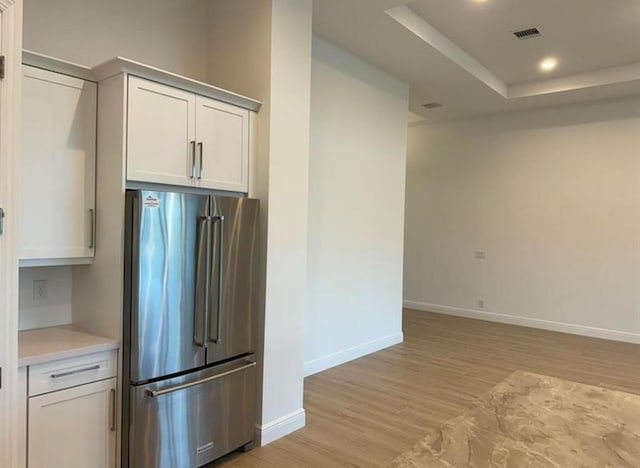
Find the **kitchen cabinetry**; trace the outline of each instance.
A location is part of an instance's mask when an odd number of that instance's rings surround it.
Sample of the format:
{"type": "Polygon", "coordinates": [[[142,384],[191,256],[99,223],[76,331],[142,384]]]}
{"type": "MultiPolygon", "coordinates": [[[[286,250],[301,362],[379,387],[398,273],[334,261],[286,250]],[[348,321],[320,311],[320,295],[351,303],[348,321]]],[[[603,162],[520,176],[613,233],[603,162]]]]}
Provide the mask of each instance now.
{"type": "Polygon", "coordinates": [[[132,180],[178,185],[191,185],[196,177],[195,163],[195,95],[178,89],[130,76],[129,81],[128,108],[127,179],[132,180]]]}
{"type": "Polygon", "coordinates": [[[133,76],[128,77],[127,153],[127,180],[175,185],[240,192],[248,192],[249,166],[249,110],[186,91],[133,76]]]}
{"type": "Polygon", "coordinates": [[[55,465],[67,468],[115,468],[116,444],[116,351],[109,351],[85,355],[31,366],[28,370],[28,463],[29,468],[47,468],[55,460],[55,465]]]}
{"type": "Polygon", "coordinates": [[[199,187],[242,192],[248,192],[249,162],[249,111],[205,97],[197,96],[196,101],[196,121],[197,151],[199,167],[199,187]]]}
{"type": "Polygon", "coordinates": [[[23,69],[23,100],[22,117],[23,129],[21,167],[21,201],[20,258],[22,266],[89,263],[94,256],[96,133],[97,103],[97,85],[93,82],[25,65],[23,69]]]}
{"type": "Polygon", "coordinates": [[[28,458],[29,468],[47,468],[53,465],[68,468],[106,468],[115,466],[115,409],[116,379],[112,378],[29,398],[28,428],[28,458]]]}
{"type": "Polygon", "coordinates": [[[67,327],[52,327],[21,332],[19,338],[19,393],[18,397],[19,415],[17,431],[21,434],[19,467],[39,468],[57,466],[68,468],[116,468],[117,418],[118,404],[117,389],[117,342],[109,339],[86,334],[67,327]]]}

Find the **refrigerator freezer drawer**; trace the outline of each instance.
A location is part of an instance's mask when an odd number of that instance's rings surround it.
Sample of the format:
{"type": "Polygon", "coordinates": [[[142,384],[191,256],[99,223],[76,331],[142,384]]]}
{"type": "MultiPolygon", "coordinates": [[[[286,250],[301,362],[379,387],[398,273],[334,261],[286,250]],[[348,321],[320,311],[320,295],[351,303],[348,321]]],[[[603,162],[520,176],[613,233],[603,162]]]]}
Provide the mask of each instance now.
{"type": "Polygon", "coordinates": [[[256,382],[255,356],[251,355],[237,360],[186,375],[142,386],[131,386],[131,410],[129,452],[129,466],[133,468],[183,468],[199,467],[216,459],[253,441],[254,437],[256,382]]]}

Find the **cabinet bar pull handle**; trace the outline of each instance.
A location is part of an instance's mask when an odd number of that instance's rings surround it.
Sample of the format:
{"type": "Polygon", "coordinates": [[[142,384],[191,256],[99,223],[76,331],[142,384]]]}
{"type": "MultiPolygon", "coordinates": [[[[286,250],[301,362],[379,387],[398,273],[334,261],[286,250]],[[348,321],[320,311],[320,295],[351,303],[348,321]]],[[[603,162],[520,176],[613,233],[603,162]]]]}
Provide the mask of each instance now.
{"type": "Polygon", "coordinates": [[[203,171],[203,142],[198,142],[199,158],[199,172],[198,179],[202,179],[203,171]]]}
{"type": "Polygon", "coordinates": [[[225,377],[256,366],[256,362],[248,362],[248,363],[238,368],[234,369],[202,379],[195,381],[170,387],[160,390],[146,390],[145,392],[147,396],[153,398],[176,391],[188,388],[225,377]]]}
{"type": "Polygon", "coordinates": [[[95,247],[95,210],[93,209],[89,209],[90,217],[90,233],[89,248],[92,249],[95,247]]]}
{"type": "Polygon", "coordinates": [[[97,364],[96,365],[71,371],[64,372],[51,374],[50,376],[53,380],[54,379],[65,377],[81,373],[100,369],[101,365],[97,364]]]}
{"type": "Polygon", "coordinates": [[[0,208],[0,235],[3,235],[4,228],[4,224],[5,212],[3,208],[0,208]]]}
{"type": "Polygon", "coordinates": [[[193,179],[196,177],[196,148],[196,144],[195,140],[190,142],[191,156],[191,171],[190,178],[193,179]]]}
{"type": "Polygon", "coordinates": [[[110,416],[110,429],[113,433],[115,430],[116,408],[116,390],[112,388],[111,390],[110,388],[110,403],[111,407],[110,416]]]}

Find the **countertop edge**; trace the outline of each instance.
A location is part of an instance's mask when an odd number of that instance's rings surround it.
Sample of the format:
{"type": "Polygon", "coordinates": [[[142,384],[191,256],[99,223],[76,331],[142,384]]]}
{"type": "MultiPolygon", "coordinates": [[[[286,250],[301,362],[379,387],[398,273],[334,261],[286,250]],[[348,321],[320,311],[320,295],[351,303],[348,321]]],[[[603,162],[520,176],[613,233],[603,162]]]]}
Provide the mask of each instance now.
{"type": "Polygon", "coordinates": [[[85,346],[53,352],[34,355],[21,358],[18,359],[18,368],[36,365],[58,360],[81,356],[96,353],[114,350],[118,350],[120,347],[119,341],[115,341],[85,346]]]}

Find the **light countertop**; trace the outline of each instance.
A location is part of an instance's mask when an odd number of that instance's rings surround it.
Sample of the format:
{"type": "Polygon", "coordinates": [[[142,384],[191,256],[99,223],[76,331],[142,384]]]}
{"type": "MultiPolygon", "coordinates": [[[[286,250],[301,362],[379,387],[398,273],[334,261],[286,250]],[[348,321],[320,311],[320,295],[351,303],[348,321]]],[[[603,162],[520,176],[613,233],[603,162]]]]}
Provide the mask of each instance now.
{"type": "Polygon", "coordinates": [[[113,339],[92,335],[76,330],[72,326],[67,325],[46,328],[27,330],[19,332],[19,355],[18,366],[22,367],[93,353],[112,350],[119,348],[119,342],[113,339]]]}

